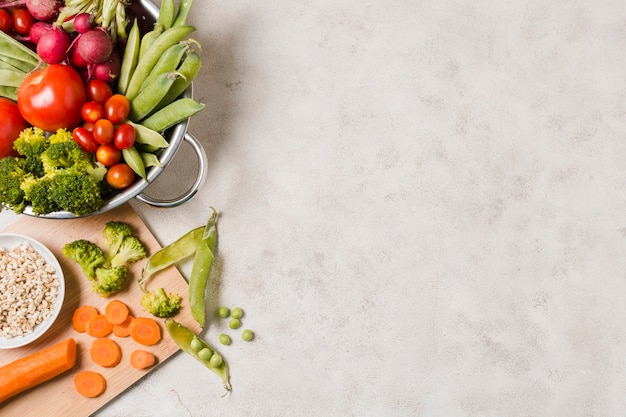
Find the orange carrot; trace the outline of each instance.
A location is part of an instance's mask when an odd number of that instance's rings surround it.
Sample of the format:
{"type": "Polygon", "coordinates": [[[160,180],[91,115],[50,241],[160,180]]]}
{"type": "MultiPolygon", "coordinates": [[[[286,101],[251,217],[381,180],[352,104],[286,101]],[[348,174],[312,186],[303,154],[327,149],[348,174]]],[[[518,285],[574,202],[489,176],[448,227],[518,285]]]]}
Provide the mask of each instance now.
{"type": "Polygon", "coordinates": [[[93,362],[101,366],[108,368],[116,366],[121,360],[122,354],[120,346],[116,342],[111,339],[105,338],[98,338],[93,341],[90,350],[90,356],[93,362]]]}
{"type": "Polygon", "coordinates": [[[111,333],[113,328],[113,324],[109,323],[104,314],[98,314],[87,322],[86,328],[86,332],[90,335],[94,337],[104,337],[111,333]]]}
{"type": "Polygon", "coordinates": [[[153,366],[156,362],[156,358],[154,354],[150,352],[143,350],[134,350],[130,356],[130,365],[137,369],[144,369],[153,366]]]}
{"type": "Polygon", "coordinates": [[[130,315],[128,315],[125,321],[121,323],[117,324],[114,325],[112,331],[115,336],[120,337],[126,337],[130,336],[130,325],[134,319],[134,317],[130,315]]]}
{"type": "Polygon", "coordinates": [[[0,402],[49,380],[72,368],[76,361],[77,352],[75,340],[70,338],[62,342],[16,360],[0,368],[0,402]]]}
{"type": "Polygon", "coordinates": [[[93,306],[89,305],[82,305],[77,308],[74,312],[72,318],[72,325],[75,331],[82,333],[86,331],[86,325],[89,320],[97,315],[98,313],[97,309],[93,306]]]}
{"type": "Polygon", "coordinates": [[[130,335],[132,339],[141,344],[148,346],[158,343],[161,339],[161,330],[159,325],[154,319],[147,317],[137,317],[132,322],[130,326],[130,335]]]}
{"type": "Polygon", "coordinates": [[[126,319],[129,314],[129,309],[127,305],[119,299],[114,299],[109,301],[105,308],[105,316],[108,321],[112,324],[117,324],[121,323],[126,319]]]}
{"type": "Polygon", "coordinates": [[[89,398],[93,398],[102,394],[106,389],[106,380],[102,374],[94,371],[85,370],[77,373],[73,379],[76,391],[83,396],[89,398]]]}

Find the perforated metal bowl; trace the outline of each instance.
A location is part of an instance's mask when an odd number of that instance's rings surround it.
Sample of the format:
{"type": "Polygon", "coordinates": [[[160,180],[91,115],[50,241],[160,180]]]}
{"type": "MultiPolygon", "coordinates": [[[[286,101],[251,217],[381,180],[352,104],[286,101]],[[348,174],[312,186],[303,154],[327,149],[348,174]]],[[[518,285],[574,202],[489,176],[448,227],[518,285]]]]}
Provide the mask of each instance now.
{"type": "MultiPolygon", "coordinates": [[[[59,219],[70,219],[91,216],[106,212],[135,199],[156,207],[173,207],[181,205],[193,197],[202,185],[206,177],[207,156],[202,145],[192,134],[187,131],[188,119],[167,130],[165,136],[169,143],[168,147],[163,150],[159,157],[162,167],[152,167],[147,170],[147,178],[137,180],[133,185],[105,201],[104,205],[97,211],[80,216],[64,211],[60,211],[38,215],[34,214],[30,206],[26,207],[23,214],[42,218],[59,219]],[[198,161],[198,171],[197,176],[192,186],[178,197],[171,199],[160,200],[147,196],[144,192],[166,168],[183,142],[188,143],[196,154],[198,161]]],[[[138,10],[145,13],[145,17],[151,21],[155,21],[159,13],[159,7],[149,0],[136,0],[133,6],[138,10]]],[[[190,86],[184,94],[185,97],[193,97],[193,86],[190,86]]]]}

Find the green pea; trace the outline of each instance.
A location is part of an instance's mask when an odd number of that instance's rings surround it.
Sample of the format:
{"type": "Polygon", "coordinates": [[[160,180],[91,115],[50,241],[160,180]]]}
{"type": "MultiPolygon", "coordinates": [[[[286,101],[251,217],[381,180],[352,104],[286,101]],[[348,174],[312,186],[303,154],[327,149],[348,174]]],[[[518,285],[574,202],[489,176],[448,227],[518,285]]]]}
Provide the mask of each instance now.
{"type": "Polygon", "coordinates": [[[191,341],[190,343],[190,347],[195,351],[197,352],[201,350],[204,346],[202,342],[197,338],[194,337],[191,341]]]}
{"type": "Polygon", "coordinates": [[[239,319],[236,319],[234,318],[230,320],[229,326],[231,329],[235,329],[239,328],[241,324],[239,319]]]}
{"type": "Polygon", "coordinates": [[[213,351],[212,353],[211,349],[204,347],[198,353],[198,357],[205,361],[207,361],[211,360],[213,356],[213,351]]]}
{"type": "Polygon", "coordinates": [[[242,318],[243,314],[243,312],[241,308],[237,307],[233,309],[231,313],[232,318],[237,319],[238,319],[242,318]]]}
{"type": "Polygon", "coordinates": [[[245,329],[242,333],[242,339],[245,341],[249,341],[253,339],[254,335],[254,333],[249,329],[245,329]]]}
{"type": "Polygon", "coordinates": [[[219,339],[221,344],[225,345],[229,345],[231,342],[231,340],[229,336],[225,334],[220,334],[219,339]]]}
{"type": "Polygon", "coordinates": [[[230,310],[225,306],[221,306],[218,310],[217,315],[218,313],[218,317],[223,318],[227,318],[230,314],[230,310]]]}
{"type": "Polygon", "coordinates": [[[209,361],[209,365],[213,367],[218,367],[222,364],[223,360],[223,358],[218,354],[216,353],[212,355],[209,361]]]}

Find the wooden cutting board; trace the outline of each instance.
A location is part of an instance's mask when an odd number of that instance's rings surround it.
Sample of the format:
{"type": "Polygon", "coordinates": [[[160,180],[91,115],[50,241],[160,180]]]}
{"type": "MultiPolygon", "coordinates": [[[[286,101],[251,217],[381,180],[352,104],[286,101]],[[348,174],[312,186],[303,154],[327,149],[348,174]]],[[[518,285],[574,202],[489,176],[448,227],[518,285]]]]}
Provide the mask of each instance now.
{"type": "MultiPolygon", "coordinates": [[[[120,338],[113,335],[107,336],[118,342],[123,352],[122,362],[114,368],[109,369],[98,366],[90,360],[88,350],[94,337],[74,331],[71,326],[71,316],[76,307],[87,304],[92,305],[102,312],[108,300],[92,292],[79,266],[63,256],[61,251],[64,244],[77,239],[87,239],[106,248],[101,232],[106,222],[113,220],[129,223],[151,254],[162,247],[130,205],[126,204],[114,210],[94,217],[66,220],[43,219],[22,216],[3,231],[26,235],[40,241],[55,254],[65,274],[66,292],[62,310],[56,322],[40,339],[28,346],[0,351],[0,366],[71,337],[76,340],[78,348],[77,362],[74,368],[52,380],[17,396],[0,405],[0,415],[15,416],[78,417],[90,415],[103,406],[145,375],[153,370],[179,350],[166,332],[163,320],[159,320],[163,336],[162,342],[150,347],[142,346],[129,338],[120,338]],[[106,392],[98,398],[89,399],[81,396],[74,390],[73,377],[79,370],[95,370],[103,374],[108,382],[106,392]],[[153,352],[158,360],[158,364],[147,370],[136,370],[128,364],[130,353],[138,347],[153,352]]],[[[154,276],[147,286],[152,290],[161,287],[184,296],[183,308],[174,318],[195,331],[201,330],[191,317],[187,299],[187,282],[176,267],[171,267],[154,276]]],[[[142,293],[137,283],[146,259],[133,264],[124,289],[113,297],[126,302],[134,316],[149,316],[141,307],[139,302],[142,293]]]]}

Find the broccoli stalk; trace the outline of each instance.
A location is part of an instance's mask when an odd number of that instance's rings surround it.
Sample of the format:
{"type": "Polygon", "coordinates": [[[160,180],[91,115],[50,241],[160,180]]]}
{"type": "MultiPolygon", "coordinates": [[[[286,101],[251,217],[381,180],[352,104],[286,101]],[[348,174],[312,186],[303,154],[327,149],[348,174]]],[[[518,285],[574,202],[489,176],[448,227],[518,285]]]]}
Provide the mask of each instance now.
{"type": "Polygon", "coordinates": [[[173,293],[166,294],[163,288],[161,288],[153,292],[148,292],[143,295],[140,301],[141,306],[149,313],[160,318],[167,318],[176,314],[181,308],[182,299],[180,295],[173,293]]]}

